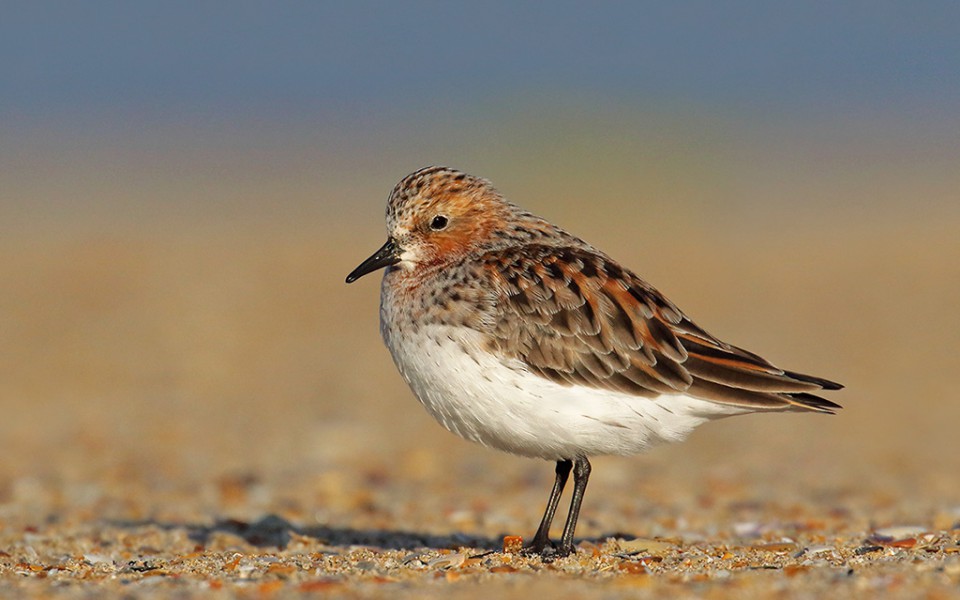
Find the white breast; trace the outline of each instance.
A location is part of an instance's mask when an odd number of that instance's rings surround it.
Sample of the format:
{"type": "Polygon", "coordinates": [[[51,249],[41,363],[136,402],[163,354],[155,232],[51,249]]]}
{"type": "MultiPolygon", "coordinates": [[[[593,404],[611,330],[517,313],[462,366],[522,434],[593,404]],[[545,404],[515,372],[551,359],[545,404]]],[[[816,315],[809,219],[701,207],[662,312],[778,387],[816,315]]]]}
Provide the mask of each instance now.
{"type": "Polygon", "coordinates": [[[427,410],[447,429],[467,439],[511,453],[554,460],[609,454],[635,454],[661,442],[683,440],[696,426],[707,420],[748,411],[681,395],[664,395],[653,399],[582,386],[558,384],[528,371],[521,361],[500,358],[486,351],[482,334],[468,328],[434,324],[413,328],[391,328],[386,318],[382,325],[385,340],[402,375],[427,410]]]}

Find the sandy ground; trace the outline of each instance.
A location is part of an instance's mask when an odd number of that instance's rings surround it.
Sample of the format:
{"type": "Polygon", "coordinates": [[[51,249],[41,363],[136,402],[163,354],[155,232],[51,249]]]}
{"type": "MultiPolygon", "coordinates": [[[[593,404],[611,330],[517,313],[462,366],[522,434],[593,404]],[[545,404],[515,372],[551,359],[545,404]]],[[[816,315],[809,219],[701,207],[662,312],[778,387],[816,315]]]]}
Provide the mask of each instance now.
{"type": "Polygon", "coordinates": [[[383,180],[375,197],[335,223],[241,217],[229,222],[169,218],[110,228],[70,224],[10,230],[0,240],[0,454],[0,596],[98,597],[104,594],[170,597],[336,593],[349,596],[579,597],[588,592],[610,596],[806,597],[841,596],[960,597],[960,453],[955,450],[960,404],[949,378],[957,371],[960,342],[960,217],[938,215],[778,219],[775,215],[690,224],[683,212],[667,214],[661,227],[637,205],[620,205],[614,213],[544,202],[529,188],[512,197],[566,224],[651,280],[707,329],[789,368],[837,379],[849,387],[831,397],[846,407],[837,417],[786,414],[741,417],[703,426],[687,442],[630,458],[597,458],[583,509],[577,555],[548,564],[503,551],[503,536],[532,536],[552,482],[552,465],[478,448],[442,430],[418,405],[393,368],[377,332],[377,277],[346,287],[343,276],[382,242],[381,200],[393,182],[383,180]]]}

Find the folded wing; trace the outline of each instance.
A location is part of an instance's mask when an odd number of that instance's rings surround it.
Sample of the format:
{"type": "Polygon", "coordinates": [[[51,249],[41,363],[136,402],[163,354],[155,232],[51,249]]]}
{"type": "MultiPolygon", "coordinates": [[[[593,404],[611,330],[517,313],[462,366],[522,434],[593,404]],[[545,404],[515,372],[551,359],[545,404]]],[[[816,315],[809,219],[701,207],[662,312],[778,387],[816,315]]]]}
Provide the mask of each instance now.
{"type": "Polygon", "coordinates": [[[830,413],[841,406],[811,393],[820,390],[834,390],[843,387],[835,382],[780,369],[759,356],[723,342],[701,329],[653,287],[600,253],[585,248],[530,245],[511,251],[498,251],[484,257],[508,316],[495,325],[492,333],[500,351],[522,361],[533,372],[561,384],[576,384],[648,397],[674,393],[755,410],[808,410],[830,413]]]}

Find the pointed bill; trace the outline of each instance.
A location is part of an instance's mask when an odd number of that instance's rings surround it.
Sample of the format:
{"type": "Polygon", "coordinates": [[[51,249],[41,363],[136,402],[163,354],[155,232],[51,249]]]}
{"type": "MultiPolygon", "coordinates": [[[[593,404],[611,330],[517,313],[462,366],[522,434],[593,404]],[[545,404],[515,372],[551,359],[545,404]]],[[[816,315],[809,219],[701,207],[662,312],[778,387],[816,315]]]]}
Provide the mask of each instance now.
{"type": "Polygon", "coordinates": [[[400,262],[400,255],[402,251],[397,245],[393,238],[388,238],[385,244],[375,253],[370,257],[364,261],[346,277],[346,283],[351,283],[363,276],[377,270],[400,262]]]}

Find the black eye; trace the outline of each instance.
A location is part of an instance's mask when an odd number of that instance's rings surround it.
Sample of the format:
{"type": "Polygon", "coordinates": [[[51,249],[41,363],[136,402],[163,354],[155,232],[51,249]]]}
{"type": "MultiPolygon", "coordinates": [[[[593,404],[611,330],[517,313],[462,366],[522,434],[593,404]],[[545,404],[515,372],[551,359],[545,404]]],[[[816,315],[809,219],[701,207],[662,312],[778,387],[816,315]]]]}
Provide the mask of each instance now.
{"type": "Polygon", "coordinates": [[[443,229],[447,226],[449,221],[447,217],[442,215],[436,215],[432,220],[430,224],[431,229],[438,231],[443,229]]]}

